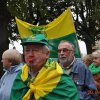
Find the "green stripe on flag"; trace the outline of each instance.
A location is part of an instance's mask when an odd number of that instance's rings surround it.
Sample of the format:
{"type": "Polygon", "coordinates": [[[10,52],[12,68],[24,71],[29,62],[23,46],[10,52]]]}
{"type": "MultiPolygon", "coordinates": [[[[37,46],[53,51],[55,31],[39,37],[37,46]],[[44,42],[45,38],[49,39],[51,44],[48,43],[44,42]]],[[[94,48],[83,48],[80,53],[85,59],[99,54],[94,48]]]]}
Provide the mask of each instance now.
{"type": "Polygon", "coordinates": [[[58,49],[58,44],[59,44],[61,40],[65,40],[69,41],[74,44],[75,48],[75,56],[76,58],[80,58],[81,56],[80,52],[78,51],[80,51],[79,48],[76,36],[76,34],[74,33],[67,35],[63,37],[57,38],[50,40],[49,41],[51,53],[50,52],[50,57],[53,58],[58,58],[57,47],[58,49]]]}

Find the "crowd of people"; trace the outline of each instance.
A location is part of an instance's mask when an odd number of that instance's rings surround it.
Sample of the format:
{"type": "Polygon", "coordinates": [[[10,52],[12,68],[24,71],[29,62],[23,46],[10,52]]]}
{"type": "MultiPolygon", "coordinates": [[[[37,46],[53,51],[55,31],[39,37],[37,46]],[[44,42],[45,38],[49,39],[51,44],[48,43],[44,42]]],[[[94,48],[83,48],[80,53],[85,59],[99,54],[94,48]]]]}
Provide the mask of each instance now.
{"type": "Polygon", "coordinates": [[[64,40],[60,41],[57,52],[58,52],[58,61],[53,61],[53,59],[49,57],[50,53],[50,50],[48,46],[49,44],[47,39],[44,34],[39,31],[40,33],[33,35],[27,37],[24,42],[22,40],[23,52],[23,61],[21,54],[15,49],[9,49],[5,51],[2,55],[2,61],[5,72],[1,79],[0,80],[0,100],[100,100],[100,50],[97,50],[83,58],[84,59],[78,59],[74,57],[75,50],[74,46],[71,42],[64,40]]]}

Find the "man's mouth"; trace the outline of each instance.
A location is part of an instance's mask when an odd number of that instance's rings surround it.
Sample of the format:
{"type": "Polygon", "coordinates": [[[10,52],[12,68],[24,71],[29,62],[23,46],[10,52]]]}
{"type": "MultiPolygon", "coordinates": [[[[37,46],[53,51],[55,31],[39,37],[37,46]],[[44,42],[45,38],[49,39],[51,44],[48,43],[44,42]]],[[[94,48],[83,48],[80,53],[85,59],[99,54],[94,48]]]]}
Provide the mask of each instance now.
{"type": "Polygon", "coordinates": [[[27,60],[30,64],[31,63],[33,62],[33,58],[27,58],[27,60]]]}
{"type": "Polygon", "coordinates": [[[60,59],[65,59],[67,57],[60,57],[60,59]]]}

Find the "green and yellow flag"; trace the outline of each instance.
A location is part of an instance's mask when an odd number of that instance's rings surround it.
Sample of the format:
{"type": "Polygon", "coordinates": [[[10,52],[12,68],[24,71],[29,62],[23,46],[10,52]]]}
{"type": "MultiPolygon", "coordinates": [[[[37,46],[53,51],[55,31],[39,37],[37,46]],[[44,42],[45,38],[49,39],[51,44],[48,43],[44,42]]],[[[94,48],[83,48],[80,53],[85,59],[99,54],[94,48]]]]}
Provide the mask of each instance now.
{"type": "Polygon", "coordinates": [[[69,8],[63,12],[59,17],[53,20],[53,21],[46,25],[38,26],[30,24],[21,20],[16,18],[16,20],[18,28],[21,38],[22,39],[26,38],[30,35],[33,35],[34,33],[34,27],[37,31],[38,28],[38,30],[42,30],[49,40],[50,47],[51,51],[50,57],[53,58],[57,58],[57,49],[58,45],[61,40],[67,40],[73,43],[75,47],[75,55],[78,59],[79,58],[81,57],[79,48],[77,39],[76,34],[76,33],[72,17],[70,9],[69,8]]]}

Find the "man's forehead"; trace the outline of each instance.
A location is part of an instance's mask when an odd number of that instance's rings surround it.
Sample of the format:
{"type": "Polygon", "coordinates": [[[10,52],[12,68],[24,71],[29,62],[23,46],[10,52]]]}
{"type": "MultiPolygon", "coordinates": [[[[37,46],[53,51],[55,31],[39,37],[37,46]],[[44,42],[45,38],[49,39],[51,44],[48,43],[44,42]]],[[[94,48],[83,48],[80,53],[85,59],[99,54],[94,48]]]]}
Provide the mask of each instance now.
{"type": "Polygon", "coordinates": [[[58,47],[58,48],[62,47],[66,48],[64,47],[70,47],[71,45],[69,43],[65,42],[61,43],[60,43],[58,47]]]}

